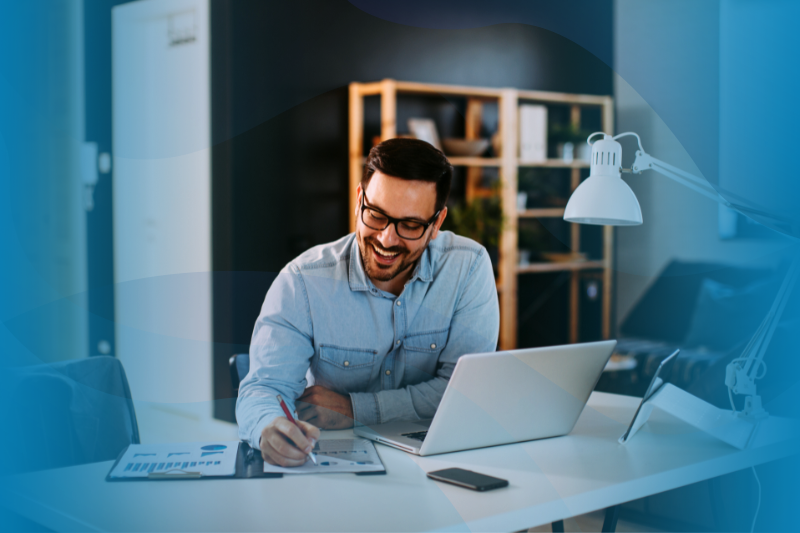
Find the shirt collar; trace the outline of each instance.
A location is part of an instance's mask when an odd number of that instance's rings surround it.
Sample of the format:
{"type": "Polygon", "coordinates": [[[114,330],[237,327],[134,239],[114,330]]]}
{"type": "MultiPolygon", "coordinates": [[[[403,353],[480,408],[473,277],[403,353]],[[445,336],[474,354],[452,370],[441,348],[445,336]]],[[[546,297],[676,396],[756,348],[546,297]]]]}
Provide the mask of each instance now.
{"type": "Polygon", "coordinates": [[[424,282],[432,282],[432,261],[431,257],[430,244],[424,250],[412,275],[408,283],[415,281],[417,279],[424,282]]]}
{"type": "MultiPolygon", "coordinates": [[[[365,291],[369,290],[371,284],[369,281],[363,266],[358,240],[354,235],[353,241],[351,246],[349,266],[349,284],[352,291],[365,291]]],[[[430,248],[430,244],[423,252],[417,264],[409,281],[410,283],[418,279],[424,282],[432,282],[432,261],[430,248]]]]}
{"type": "Polygon", "coordinates": [[[349,266],[349,284],[352,291],[365,291],[369,290],[369,285],[366,273],[363,267],[358,240],[354,233],[354,237],[351,246],[349,266]]]}

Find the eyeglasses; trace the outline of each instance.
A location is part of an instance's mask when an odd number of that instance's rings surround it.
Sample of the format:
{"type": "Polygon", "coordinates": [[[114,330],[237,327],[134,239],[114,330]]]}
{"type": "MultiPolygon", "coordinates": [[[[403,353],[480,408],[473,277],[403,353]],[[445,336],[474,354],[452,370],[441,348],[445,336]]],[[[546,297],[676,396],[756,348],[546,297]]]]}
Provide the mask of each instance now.
{"type": "Polygon", "coordinates": [[[437,211],[435,215],[426,223],[411,219],[398,219],[391,217],[379,210],[367,204],[366,194],[363,192],[361,208],[361,219],[364,225],[374,230],[381,231],[385,229],[391,224],[395,224],[395,230],[398,236],[404,239],[411,240],[417,240],[421,238],[427,229],[437,218],[442,211],[437,211]]]}

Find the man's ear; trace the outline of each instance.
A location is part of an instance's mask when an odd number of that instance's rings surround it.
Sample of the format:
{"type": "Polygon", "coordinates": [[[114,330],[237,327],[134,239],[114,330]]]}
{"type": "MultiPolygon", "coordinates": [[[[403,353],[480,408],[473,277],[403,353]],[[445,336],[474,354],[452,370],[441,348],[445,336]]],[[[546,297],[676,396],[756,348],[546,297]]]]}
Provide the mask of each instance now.
{"type": "Polygon", "coordinates": [[[360,202],[362,193],[362,187],[361,183],[359,183],[356,190],[357,197],[356,201],[356,205],[354,213],[357,221],[358,218],[360,206],[360,202]]]}
{"type": "Polygon", "coordinates": [[[431,240],[435,239],[438,235],[439,230],[445,219],[447,214],[447,207],[443,207],[442,211],[433,226],[434,226],[432,233],[431,240]]]}

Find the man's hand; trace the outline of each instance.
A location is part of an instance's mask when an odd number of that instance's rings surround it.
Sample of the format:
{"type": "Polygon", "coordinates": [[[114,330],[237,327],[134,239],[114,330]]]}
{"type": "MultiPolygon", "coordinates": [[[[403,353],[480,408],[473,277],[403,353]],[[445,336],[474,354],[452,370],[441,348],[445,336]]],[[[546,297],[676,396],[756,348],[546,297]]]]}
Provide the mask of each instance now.
{"type": "Polygon", "coordinates": [[[305,463],[315,444],[319,439],[320,433],[319,429],[308,423],[298,420],[298,424],[302,427],[303,432],[294,424],[284,417],[277,417],[262,430],[260,442],[262,457],[266,463],[287,467],[292,466],[299,466],[305,463]]]}
{"type": "Polygon", "coordinates": [[[324,429],[343,429],[353,427],[353,410],[351,400],[349,396],[342,395],[320,386],[315,385],[306,389],[296,402],[300,419],[324,429]]]}

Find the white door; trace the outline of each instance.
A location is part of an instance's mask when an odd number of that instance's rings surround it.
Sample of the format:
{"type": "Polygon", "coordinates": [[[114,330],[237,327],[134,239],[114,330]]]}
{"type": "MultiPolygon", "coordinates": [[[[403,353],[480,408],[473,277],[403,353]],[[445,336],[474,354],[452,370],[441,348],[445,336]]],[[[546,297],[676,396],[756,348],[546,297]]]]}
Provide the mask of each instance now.
{"type": "Polygon", "coordinates": [[[135,401],[174,403],[205,402],[210,410],[212,397],[212,370],[211,263],[209,29],[208,0],[143,0],[113,8],[113,202],[115,298],[117,353],[127,373],[135,401]]]}

